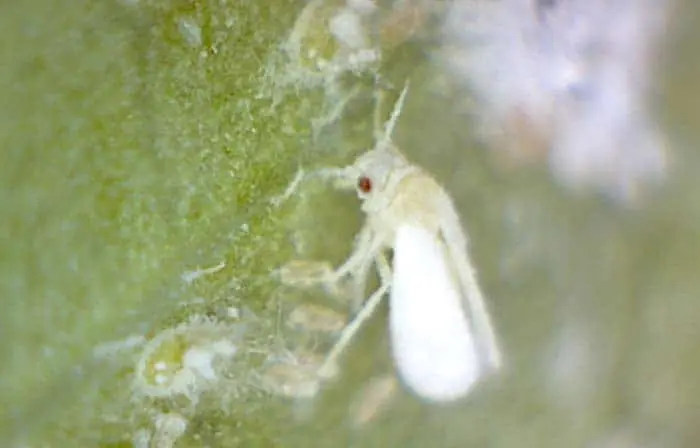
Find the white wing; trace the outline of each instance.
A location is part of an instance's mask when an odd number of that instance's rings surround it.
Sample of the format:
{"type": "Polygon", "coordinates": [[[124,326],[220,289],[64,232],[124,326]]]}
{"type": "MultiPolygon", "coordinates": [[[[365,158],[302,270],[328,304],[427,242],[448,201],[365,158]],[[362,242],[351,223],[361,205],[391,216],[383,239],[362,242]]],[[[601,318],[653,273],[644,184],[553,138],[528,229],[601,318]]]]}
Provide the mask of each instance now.
{"type": "Polygon", "coordinates": [[[402,225],[397,230],[394,248],[393,275],[390,298],[390,334],[393,357],[402,381],[416,394],[430,401],[443,402],[457,399],[467,394],[481,375],[480,358],[470,324],[465,314],[461,289],[446,258],[447,253],[437,236],[418,226],[402,225]]]}

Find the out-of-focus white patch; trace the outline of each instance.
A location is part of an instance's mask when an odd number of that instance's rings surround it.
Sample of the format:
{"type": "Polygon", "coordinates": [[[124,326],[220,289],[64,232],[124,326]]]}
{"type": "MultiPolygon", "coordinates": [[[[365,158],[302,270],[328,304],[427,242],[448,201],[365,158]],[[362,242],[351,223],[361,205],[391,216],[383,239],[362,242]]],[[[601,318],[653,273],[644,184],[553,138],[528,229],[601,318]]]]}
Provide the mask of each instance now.
{"type": "Polygon", "coordinates": [[[141,428],[135,432],[132,438],[132,444],[133,448],[150,448],[151,432],[145,428],[141,428]]]}
{"type": "Polygon", "coordinates": [[[239,308],[235,307],[227,307],[226,312],[226,316],[231,319],[237,320],[241,318],[241,312],[239,308]]]}
{"type": "Polygon", "coordinates": [[[379,50],[370,45],[365,26],[360,13],[352,8],[340,6],[333,9],[321,0],[314,0],[307,5],[298,18],[288,38],[281,46],[286,58],[282,72],[275,70],[275,76],[282,85],[293,84],[298,87],[314,87],[323,86],[329,92],[337,89],[336,82],[339,75],[346,72],[359,72],[370,71],[379,59],[379,50]],[[326,34],[328,38],[319,38],[326,34]]]}
{"type": "Polygon", "coordinates": [[[553,173],[562,184],[575,188],[592,187],[625,201],[636,200],[641,185],[662,180],[668,165],[665,139],[654,120],[650,105],[658,52],[663,37],[671,3],[651,0],[555,0],[551,1],[511,0],[472,2],[455,0],[451,3],[445,16],[441,58],[457,80],[470,87],[478,101],[482,137],[498,149],[514,145],[517,151],[528,151],[517,147],[523,136],[521,125],[530,133],[540,138],[553,173]]]}
{"type": "Polygon", "coordinates": [[[576,319],[569,317],[562,322],[561,328],[552,344],[546,363],[546,384],[549,397],[553,404],[562,409],[569,411],[573,409],[585,409],[595,397],[596,389],[600,379],[599,375],[602,368],[601,362],[604,357],[605,347],[595,346],[599,340],[594,337],[592,328],[586,324],[582,317],[578,315],[576,319]]]}
{"type": "Polygon", "coordinates": [[[344,8],[331,18],[328,25],[330,33],[340,42],[350,48],[355,49],[364,49],[367,45],[367,40],[360,16],[354,11],[348,8],[344,8]]]}
{"type": "Polygon", "coordinates": [[[631,426],[619,426],[599,437],[587,446],[587,448],[661,448],[671,446],[685,446],[682,444],[674,443],[668,440],[664,440],[664,434],[655,434],[649,438],[647,433],[643,438],[640,430],[631,426]]]}
{"type": "Polygon", "coordinates": [[[183,18],[178,21],[178,27],[180,32],[187,44],[194,48],[202,46],[202,40],[201,27],[190,18],[183,18]]]}
{"type": "Polygon", "coordinates": [[[194,297],[194,298],[187,300],[182,301],[177,305],[183,307],[200,304],[206,303],[206,299],[202,297],[194,297]]]}
{"type": "Polygon", "coordinates": [[[377,5],[374,0],[346,0],[346,6],[359,14],[363,15],[367,15],[372,13],[376,11],[377,5]]]}
{"type": "Polygon", "coordinates": [[[175,442],[186,432],[188,422],[182,415],[175,413],[158,414],[155,419],[155,433],[152,440],[152,447],[157,448],[171,448],[175,446],[175,442]]]}
{"type": "Polygon", "coordinates": [[[233,341],[241,338],[242,326],[219,323],[207,318],[194,318],[190,322],[162,331],[147,343],[137,363],[133,381],[133,388],[135,393],[152,397],[170,397],[182,394],[195,403],[202,392],[216,385],[220,377],[220,364],[218,360],[228,360],[236,354],[238,348],[233,341]]]}
{"type": "Polygon", "coordinates": [[[279,102],[290,92],[298,93],[299,89],[312,90],[319,89],[323,91],[325,103],[319,115],[311,121],[315,138],[323,127],[337,121],[342,114],[348,102],[358,94],[357,88],[349,88],[340,81],[342,77],[350,73],[357,75],[376,73],[381,59],[381,50],[376,42],[372,42],[366,22],[374,10],[362,2],[349,5],[343,3],[337,4],[323,0],[311,0],[306,6],[297,19],[288,37],[280,46],[280,52],[273,54],[266,67],[266,82],[263,88],[272,97],[275,104],[279,102]]]}

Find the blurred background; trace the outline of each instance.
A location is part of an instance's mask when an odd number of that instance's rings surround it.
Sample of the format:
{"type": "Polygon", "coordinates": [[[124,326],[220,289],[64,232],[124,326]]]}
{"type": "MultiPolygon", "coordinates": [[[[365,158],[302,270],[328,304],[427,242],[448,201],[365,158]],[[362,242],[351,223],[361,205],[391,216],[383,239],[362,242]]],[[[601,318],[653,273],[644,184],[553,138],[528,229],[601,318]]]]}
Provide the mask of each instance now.
{"type": "Polygon", "coordinates": [[[696,86],[698,9],[694,2],[534,0],[271,0],[266,2],[120,0],[64,3],[32,0],[0,4],[3,109],[1,119],[0,316],[0,439],[5,447],[166,447],[486,446],[503,447],[692,447],[700,445],[700,305],[697,301],[700,231],[699,177],[700,103],[696,86]],[[410,159],[433,174],[454,197],[470,240],[470,247],[506,356],[506,370],[487,381],[465,400],[446,407],[427,406],[398,386],[384,394],[370,386],[393,371],[386,339],[386,308],[371,320],[343,361],[341,375],[311,399],[289,397],[288,378],[269,372],[270,363],[304,370],[303,348],[321,352],[329,341],[284,324],[297,305],[313,303],[346,315],[349,309],[320,289],[281,288],[274,270],[291,259],[325,259],[337,264],[348,254],[362,219],[356,197],[311,181],[281,206],[271,200],[283,192],[300,167],[344,166],[373,145],[375,94],[380,87],[395,99],[408,79],[411,86],[393,138],[410,159]]]}

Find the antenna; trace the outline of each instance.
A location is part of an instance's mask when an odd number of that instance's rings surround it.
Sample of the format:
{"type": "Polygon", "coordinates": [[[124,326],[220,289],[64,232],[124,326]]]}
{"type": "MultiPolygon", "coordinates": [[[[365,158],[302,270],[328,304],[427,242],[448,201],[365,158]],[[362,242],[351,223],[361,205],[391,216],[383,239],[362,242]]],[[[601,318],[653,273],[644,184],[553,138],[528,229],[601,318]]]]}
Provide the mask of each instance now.
{"type": "MultiPolygon", "coordinates": [[[[406,96],[409,88],[410,83],[407,79],[398,99],[395,104],[390,118],[384,125],[383,131],[376,136],[377,142],[377,147],[387,147],[391,141],[391,137],[397,122],[402,112],[406,96]]],[[[377,107],[377,111],[381,108],[377,107]]],[[[378,121],[376,118],[375,123],[378,121]]]]}

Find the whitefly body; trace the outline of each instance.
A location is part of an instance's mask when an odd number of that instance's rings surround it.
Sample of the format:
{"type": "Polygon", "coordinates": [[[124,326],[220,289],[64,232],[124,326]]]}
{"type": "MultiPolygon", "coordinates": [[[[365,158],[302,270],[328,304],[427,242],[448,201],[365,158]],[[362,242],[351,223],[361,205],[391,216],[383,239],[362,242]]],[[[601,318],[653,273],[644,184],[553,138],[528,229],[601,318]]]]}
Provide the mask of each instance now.
{"type": "Polygon", "coordinates": [[[358,241],[358,252],[366,259],[375,257],[387,249],[394,249],[391,279],[389,328],[392,354],[400,377],[406,386],[419,396],[432,401],[451,401],[466,395],[481,377],[501,367],[501,356],[486,307],[467,253],[466,241],[459,218],[449,195],[428,173],[412,164],[395,148],[373,149],[361,156],[351,168],[356,179],[358,195],[363,201],[362,209],[368,215],[365,228],[358,241]],[[363,239],[370,242],[362,247],[363,239]]]}
{"type": "MultiPolygon", "coordinates": [[[[361,201],[366,220],[356,239],[353,252],[343,264],[333,271],[327,263],[315,263],[315,268],[310,270],[308,261],[293,261],[281,269],[281,280],[294,286],[321,282],[333,287],[349,275],[353,280],[353,298],[357,301],[364,299],[367,276],[372,264],[376,266],[380,279],[380,286],[366,301],[354,318],[343,330],[318,371],[319,378],[331,378],[337,370],[337,360],[361,326],[373,313],[384,295],[390,295],[389,329],[392,354],[399,376],[404,384],[419,397],[432,402],[449,402],[465,396],[481,378],[501,368],[502,358],[487,308],[468,254],[466,236],[451,198],[432,176],[412,163],[391,143],[390,136],[401,111],[408,88],[406,83],[392,114],[374,148],[364,153],[351,165],[344,168],[324,169],[310,174],[333,180],[336,187],[343,189],[355,189],[361,201]],[[386,253],[393,249],[393,267],[387,260],[386,253]]],[[[299,184],[303,175],[296,178],[280,199],[288,197],[299,184]]]]}

